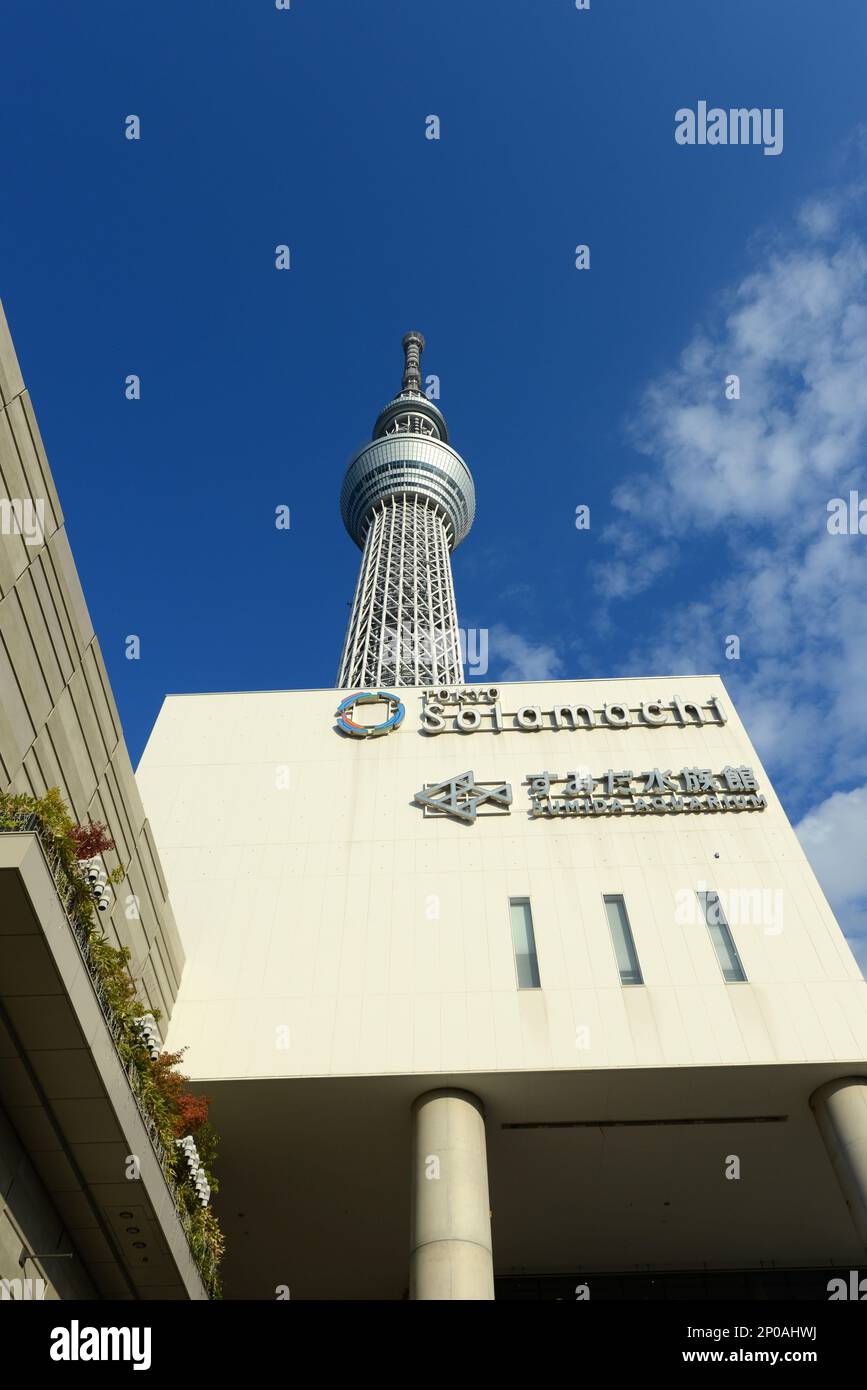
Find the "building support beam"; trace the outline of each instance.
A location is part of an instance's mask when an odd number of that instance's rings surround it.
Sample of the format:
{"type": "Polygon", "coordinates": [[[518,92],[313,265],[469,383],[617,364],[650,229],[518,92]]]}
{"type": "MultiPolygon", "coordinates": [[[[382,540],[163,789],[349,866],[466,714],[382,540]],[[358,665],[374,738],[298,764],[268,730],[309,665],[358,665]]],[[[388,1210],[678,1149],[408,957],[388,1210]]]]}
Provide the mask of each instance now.
{"type": "Polygon", "coordinates": [[[463,1090],[444,1089],[424,1093],[413,1104],[412,1165],[412,1227],[410,1273],[410,1297],[415,1300],[490,1300],[494,1299],[493,1266],[484,1113],[479,1098],[463,1090]]]}
{"type": "Polygon", "coordinates": [[[867,1253],[867,1077],[849,1076],[825,1084],[812,1095],[810,1102],[849,1210],[863,1246],[867,1253]]]}

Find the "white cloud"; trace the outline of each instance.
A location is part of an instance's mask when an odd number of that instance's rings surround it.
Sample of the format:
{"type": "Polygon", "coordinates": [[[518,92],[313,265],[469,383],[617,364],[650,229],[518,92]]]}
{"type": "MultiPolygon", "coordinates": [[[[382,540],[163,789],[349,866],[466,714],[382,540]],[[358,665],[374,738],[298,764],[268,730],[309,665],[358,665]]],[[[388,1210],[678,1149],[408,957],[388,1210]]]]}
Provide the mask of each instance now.
{"type": "Polygon", "coordinates": [[[858,858],[867,824],[864,783],[867,768],[867,536],[830,536],[827,503],[855,489],[867,498],[867,247],[861,232],[863,189],[853,185],[805,203],[786,234],[754,241],[759,268],[732,288],[709,313],[673,369],[649,384],[629,425],[630,438],[649,463],[612,493],[614,517],[604,533],[610,559],[597,570],[596,589],[607,610],[683,568],[682,602],[640,606],[645,632],[623,663],[626,670],[721,671],[750,733],[784,800],[798,814],[825,798],[802,822],[805,848],[849,932],[867,934],[867,883],[841,877],[845,854],[858,858]],[[725,660],[727,635],[740,636],[740,661],[725,660]],[[725,399],[726,378],[734,373],[740,378],[740,400],[725,399]],[[847,806],[846,818],[822,840],[822,827],[831,825],[847,806]]]}
{"type": "MultiPolygon", "coordinates": [[[[622,485],[614,492],[614,505],[630,519],[652,518],[656,529],[682,545],[686,536],[727,526],[776,529],[794,522],[797,535],[809,534],[830,495],[839,495],[860,470],[867,425],[867,249],[855,236],[841,233],[839,244],[792,240],[786,250],[769,250],[766,267],[744,279],[719,307],[715,329],[698,333],[682,354],[677,368],[648,385],[630,432],[637,449],[653,458],[653,470],[622,485]],[[735,373],[740,381],[740,400],[725,399],[726,378],[735,373]]],[[[632,549],[632,537],[614,523],[609,538],[632,549]]]]}
{"type": "Polygon", "coordinates": [[[867,783],[848,792],[836,792],[807,814],[795,828],[805,852],[850,942],[863,971],[867,972],[867,855],[863,852],[867,839],[867,783]]]}
{"type": "MultiPolygon", "coordinates": [[[[836,781],[850,784],[867,772],[867,739],[861,694],[867,677],[867,536],[829,536],[827,501],[855,489],[867,497],[867,247],[844,220],[858,204],[852,189],[806,203],[787,238],[757,243],[765,264],[735,287],[684,350],[676,368],[649,384],[630,427],[631,437],[654,466],[622,483],[612,495],[616,516],[605,532],[611,559],[597,570],[597,590],[610,603],[645,591],[666,572],[701,554],[701,576],[690,575],[693,598],[666,613],[631,658],[632,669],[659,669],[663,652],[676,670],[722,668],[765,736],[760,752],[772,760],[793,749],[792,735],[807,735],[811,758],[825,757],[836,781]],[[725,637],[732,632],[741,637],[741,662],[724,661],[725,637]],[[741,399],[726,400],[724,382],[731,372],[740,377],[741,399]]],[[[780,768],[785,784],[797,795],[815,775],[805,758],[802,765],[780,768]]]]}
{"type": "Polygon", "coordinates": [[[833,200],[817,198],[807,200],[799,211],[798,220],[809,236],[818,239],[832,235],[838,224],[838,209],[833,200]]]}
{"type": "Polygon", "coordinates": [[[489,632],[489,659],[494,664],[499,680],[542,680],[555,678],[561,674],[564,660],[553,646],[542,643],[533,643],[501,624],[497,624],[489,632]]]}

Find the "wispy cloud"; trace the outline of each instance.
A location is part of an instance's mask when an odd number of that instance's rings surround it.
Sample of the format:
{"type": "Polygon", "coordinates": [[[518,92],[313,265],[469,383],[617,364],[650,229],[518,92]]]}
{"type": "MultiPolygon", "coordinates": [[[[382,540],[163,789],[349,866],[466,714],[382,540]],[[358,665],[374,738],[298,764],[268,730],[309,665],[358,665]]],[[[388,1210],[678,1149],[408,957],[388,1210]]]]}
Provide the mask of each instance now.
{"type": "Polygon", "coordinates": [[[563,658],[556,648],[549,644],[532,642],[501,624],[496,624],[489,632],[489,648],[491,671],[495,678],[505,681],[512,680],[540,680],[556,678],[563,673],[563,658]]]}
{"type": "Polygon", "coordinates": [[[867,536],[828,534],[828,501],[854,490],[867,497],[867,244],[860,230],[862,189],[851,186],[804,203],[785,235],[755,238],[762,268],[743,279],[713,307],[672,370],[650,383],[629,426],[630,438],[649,462],[612,494],[613,516],[605,535],[610,558],[596,573],[597,593],[607,610],[666,579],[683,576],[686,601],[648,609],[647,635],[629,652],[629,669],[719,670],[731,686],[755,743],[794,815],[802,814],[803,840],[830,897],[843,906],[850,931],[864,930],[864,882],[843,898],[837,889],[840,853],[834,839],[852,847],[867,840],[867,797],[861,784],[867,776],[867,536]],[[821,828],[834,824],[846,806],[846,835],[820,842],[821,828]],[[726,661],[725,641],[730,634],[740,638],[740,660],[726,661]],[[726,378],[739,377],[740,399],[726,399],[726,378]]]}
{"type": "Polygon", "coordinates": [[[801,843],[852,946],[863,972],[867,973],[867,857],[864,853],[864,828],[867,823],[867,783],[848,792],[835,792],[805,817],[796,828],[801,843]]]}
{"type": "MultiPolygon", "coordinates": [[[[618,486],[612,497],[618,516],[605,536],[624,558],[633,555],[636,536],[648,521],[669,544],[656,552],[650,578],[672,563],[693,540],[728,528],[722,543],[734,543],[745,533],[786,532],[786,538],[806,543],[826,522],[825,501],[861,476],[867,419],[867,247],[855,234],[838,227],[836,244],[813,238],[799,220],[785,247],[768,248],[767,268],[746,278],[718,307],[718,324],[697,334],[683,352],[677,368],[649,385],[629,431],[636,448],[653,460],[653,468],[618,486]],[[740,399],[725,399],[725,382],[733,373],[740,379],[740,399]]],[[[634,587],[646,587],[644,564],[631,566],[634,587]]],[[[611,586],[611,575],[603,569],[598,582],[603,591],[611,586]]],[[[823,204],[812,203],[811,226],[823,204]]]]}

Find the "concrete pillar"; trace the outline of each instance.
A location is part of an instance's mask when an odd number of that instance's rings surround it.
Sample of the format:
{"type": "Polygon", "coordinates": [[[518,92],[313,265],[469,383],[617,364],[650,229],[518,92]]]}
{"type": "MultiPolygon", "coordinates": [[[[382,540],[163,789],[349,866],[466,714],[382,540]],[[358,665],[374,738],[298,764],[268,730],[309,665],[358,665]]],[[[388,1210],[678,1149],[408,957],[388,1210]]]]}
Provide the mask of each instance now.
{"type": "Polygon", "coordinates": [[[867,1077],[849,1076],[826,1083],[813,1094],[810,1102],[852,1218],[864,1247],[867,1252],[867,1077]]]}
{"type": "Polygon", "coordinates": [[[412,1225],[410,1271],[410,1298],[417,1300],[492,1300],[494,1296],[493,1267],[484,1117],[481,1101],[469,1092],[444,1088],[423,1094],[413,1104],[412,1165],[412,1225]]]}

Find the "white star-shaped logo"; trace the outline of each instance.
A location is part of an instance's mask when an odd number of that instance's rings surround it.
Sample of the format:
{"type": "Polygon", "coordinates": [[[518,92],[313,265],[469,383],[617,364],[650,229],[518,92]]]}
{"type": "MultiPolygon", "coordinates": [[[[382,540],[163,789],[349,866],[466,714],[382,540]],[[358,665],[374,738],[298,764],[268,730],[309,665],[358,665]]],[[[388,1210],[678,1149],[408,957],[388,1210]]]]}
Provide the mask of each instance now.
{"type": "Polygon", "coordinates": [[[508,810],[512,801],[512,786],[507,783],[476,783],[472,770],[436,784],[426,785],[413,799],[429,813],[449,815],[465,823],[474,823],[478,806],[487,803],[508,810]]]}

